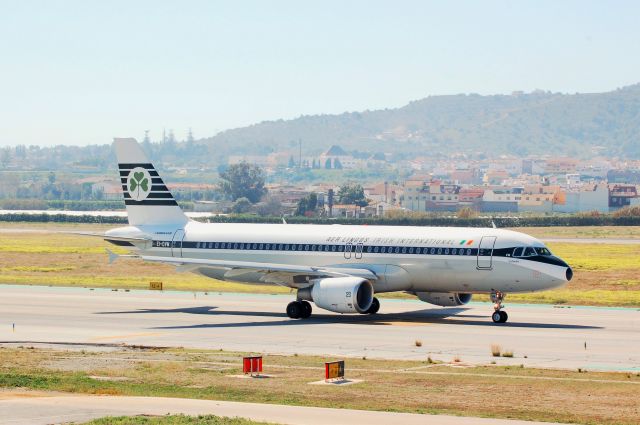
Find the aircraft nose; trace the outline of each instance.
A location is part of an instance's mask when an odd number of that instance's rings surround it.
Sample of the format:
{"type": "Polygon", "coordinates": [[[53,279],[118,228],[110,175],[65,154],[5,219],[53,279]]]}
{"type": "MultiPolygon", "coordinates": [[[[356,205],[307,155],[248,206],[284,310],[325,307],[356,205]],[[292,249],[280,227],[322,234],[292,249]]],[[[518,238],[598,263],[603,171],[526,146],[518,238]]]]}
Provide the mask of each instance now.
{"type": "Polygon", "coordinates": [[[571,281],[573,276],[573,272],[571,268],[569,267],[567,267],[566,272],[566,278],[567,282],[571,281]]]}

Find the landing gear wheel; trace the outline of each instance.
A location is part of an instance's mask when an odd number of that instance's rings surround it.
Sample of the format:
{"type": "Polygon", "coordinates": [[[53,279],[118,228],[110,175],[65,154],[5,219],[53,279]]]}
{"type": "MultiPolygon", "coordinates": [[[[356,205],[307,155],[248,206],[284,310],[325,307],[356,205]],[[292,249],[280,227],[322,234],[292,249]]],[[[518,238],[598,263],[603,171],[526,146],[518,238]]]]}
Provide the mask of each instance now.
{"type": "Polygon", "coordinates": [[[380,303],[378,299],[374,297],[371,305],[368,310],[365,311],[365,314],[369,314],[371,315],[375,314],[379,311],[380,307],[380,303]]]}
{"type": "Polygon", "coordinates": [[[494,312],[492,315],[492,319],[494,323],[505,323],[508,319],[508,314],[502,310],[503,306],[502,301],[504,300],[505,294],[499,291],[491,292],[491,299],[494,304],[494,312]]]}
{"type": "Polygon", "coordinates": [[[306,319],[310,317],[312,313],[312,307],[310,303],[306,301],[301,301],[299,303],[301,307],[301,313],[300,318],[306,319]]]}
{"type": "Polygon", "coordinates": [[[500,322],[501,323],[505,323],[508,319],[508,315],[506,311],[500,310],[502,311],[499,311],[501,317],[500,322]]]}
{"type": "Polygon", "coordinates": [[[293,319],[297,319],[300,318],[303,312],[303,308],[300,302],[294,301],[295,302],[291,302],[287,305],[286,312],[288,317],[293,319]]]}

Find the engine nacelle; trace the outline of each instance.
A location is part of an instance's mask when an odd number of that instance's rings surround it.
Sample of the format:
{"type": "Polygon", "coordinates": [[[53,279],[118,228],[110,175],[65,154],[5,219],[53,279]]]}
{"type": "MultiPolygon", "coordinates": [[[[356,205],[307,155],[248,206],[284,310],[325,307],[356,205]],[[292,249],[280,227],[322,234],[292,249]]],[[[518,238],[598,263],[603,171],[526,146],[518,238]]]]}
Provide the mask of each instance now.
{"type": "Polygon", "coordinates": [[[298,298],[310,300],[314,302],[318,307],[331,311],[341,313],[365,313],[372,306],[374,292],[372,284],[366,279],[354,277],[337,277],[335,278],[327,278],[315,280],[313,286],[309,288],[303,288],[298,291],[298,298]]]}
{"type": "Polygon", "coordinates": [[[472,294],[464,293],[448,293],[426,292],[416,292],[416,294],[420,300],[432,304],[445,307],[454,306],[458,306],[467,304],[472,298],[472,294]]]}

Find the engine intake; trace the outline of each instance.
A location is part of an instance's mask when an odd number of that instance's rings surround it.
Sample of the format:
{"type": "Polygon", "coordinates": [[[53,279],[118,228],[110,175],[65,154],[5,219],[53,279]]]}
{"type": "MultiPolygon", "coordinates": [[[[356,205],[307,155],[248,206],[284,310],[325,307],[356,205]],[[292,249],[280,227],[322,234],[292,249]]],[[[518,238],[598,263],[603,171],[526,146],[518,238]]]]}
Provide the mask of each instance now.
{"type": "Polygon", "coordinates": [[[472,294],[464,293],[448,293],[426,292],[416,292],[416,294],[420,300],[435,305],[447,307],[452,306],[457,306],[464,305],[471,301],[472,297],[472,294]]]}
{"type": "Polygon", "coordinates": [[[319,307],[331,311],[339,313],[365,313],[372,306],[374,292],[372,284],[366,279],[354,277],[338,277],[334,278],[327,278],[315,280],[313,285],[309,288],[303,288],[298,291],[298,298],[312,301],[319,307]]]}

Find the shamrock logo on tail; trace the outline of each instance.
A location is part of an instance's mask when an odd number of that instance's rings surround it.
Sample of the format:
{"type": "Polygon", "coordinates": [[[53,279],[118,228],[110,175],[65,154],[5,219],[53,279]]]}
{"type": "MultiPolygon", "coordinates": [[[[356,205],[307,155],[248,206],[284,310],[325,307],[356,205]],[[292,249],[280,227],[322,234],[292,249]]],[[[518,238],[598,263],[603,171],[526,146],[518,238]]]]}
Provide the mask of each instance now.
{"type": "Polygon", "coordinates": [[[149,184],[150,177],[147,171],[142,168],[136,167],[129,175],[129,193],[132,198],[138,201],[145,199],[149,191],[150,191],[149,184]]]}

